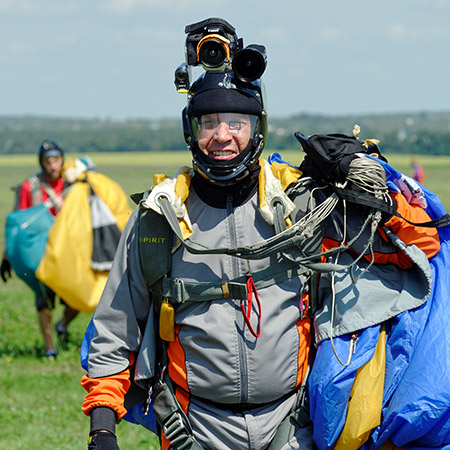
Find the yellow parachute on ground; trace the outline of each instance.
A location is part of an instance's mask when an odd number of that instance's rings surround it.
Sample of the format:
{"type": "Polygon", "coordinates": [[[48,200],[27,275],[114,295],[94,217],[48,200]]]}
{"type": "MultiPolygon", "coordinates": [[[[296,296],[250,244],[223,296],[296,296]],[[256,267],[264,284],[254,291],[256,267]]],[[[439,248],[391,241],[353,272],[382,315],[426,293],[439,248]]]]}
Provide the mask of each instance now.
{"type": "Polygon", "coordinates": [[[101,246],[106,243],[99,241],[115,233],[115,243],[107,242],[110,258],[114,253],[118,238],[123,230],[131,213],[126,194],[116,182],[103,174],[83,169],[78,160],[71,159],[65,162],[63,177],[73,184],[50,231],[45,252],[36,272],[36,277],[50,288],[72,308],[84,312],[93,312],[103,291],[112,261],[94,261],[94,257],[105,253],[101,246]],[[101,218],[97,214],[99,210],[103,211],[101,218]]]}

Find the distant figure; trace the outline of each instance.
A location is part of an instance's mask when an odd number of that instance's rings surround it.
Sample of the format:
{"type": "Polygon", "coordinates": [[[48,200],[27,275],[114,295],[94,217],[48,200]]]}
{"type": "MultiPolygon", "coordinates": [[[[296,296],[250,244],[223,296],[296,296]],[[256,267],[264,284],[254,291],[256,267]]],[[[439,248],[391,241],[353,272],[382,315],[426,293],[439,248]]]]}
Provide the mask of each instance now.
{"type": "MultiPolygon", "coordinates": [[[[41,171],[27,179],[18,189],[15,209],[22,210],[47,202],[51,202],[50,213],[55,217],[62,207],[65,184],[61,175],[64,161],[64,153],[61,147],[53,140],[44,140],[39,147],[38,154],[41,171]]],[[[54,360],[58,353],[53,340],[53,331],[51,310],[55,307],[55,293],[45,285],[40,292],[36,292],[36,308],[38,312],[39,321],[46,349],[46,357],[50,360],[54,360]]],[[[67,325],[77,316],[78,311],[72,309],[61,299],[65,307],[62,319],[56,324],[56,332],[61,343],[65,344],[68,339],[67,325]]],[[[1,265],[1,277],[5,283],[11,275],[11,265],[5,250],[1,265]]]]}
{"type": "Polygon", "coordinates": [[[414,179],[418,182],[423,185],[424,184],[425,176],[424,171],[422,167],[418,162],[417,158],[413,157],[412,159],[413,175],[412,175],[414,179]]]}

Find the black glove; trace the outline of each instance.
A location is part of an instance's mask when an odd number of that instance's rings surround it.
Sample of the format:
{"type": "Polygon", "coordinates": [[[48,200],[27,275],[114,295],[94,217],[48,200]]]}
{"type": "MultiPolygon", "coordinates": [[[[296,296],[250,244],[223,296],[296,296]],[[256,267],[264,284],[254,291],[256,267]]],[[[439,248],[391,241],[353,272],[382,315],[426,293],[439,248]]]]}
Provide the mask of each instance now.
{"type": "Polygon", "coordinates": [[[3,259],[1,264],[0,271],[1,277],[5,283],[7,282],[7,278],[11,278],[11,266],[8,259],[3,259]]]}
{"type": "Polygon", "coordinates": [[[115,435],[109,432],[96,432],[89,438],[88,443],[88,450],[120,450],[117,443],[117,439],[115,435]]]}

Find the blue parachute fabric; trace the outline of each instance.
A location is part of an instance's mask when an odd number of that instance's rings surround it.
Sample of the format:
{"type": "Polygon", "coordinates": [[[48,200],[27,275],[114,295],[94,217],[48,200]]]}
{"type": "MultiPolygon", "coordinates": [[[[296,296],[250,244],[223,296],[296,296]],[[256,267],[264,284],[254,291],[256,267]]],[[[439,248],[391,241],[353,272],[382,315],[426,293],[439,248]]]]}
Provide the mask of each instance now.
{"type": "MultiPolygon", "coordinates": [[[[382,423],[372,433],[368,442],[360,448],[367,450],[379,449],[389,439],[397,446],[413,450],[425,450],[450,448],[450,312],[448,306],[448,292],[450,284],[450,241],[450,226],[437,229],[442,243],[438,254],[430,260],[434,281],[432,294],[426,303],[417,309],[405,312],[390,321],[386,351],[386,369],[382,416],[382,423]]],[[[436,219],[445,214],[445,210],[438,196],[421,185],[427,202],[425,209],[432,219],[436,219]]],[[[344,421],[335,420],[335,432],[331,435],[329,430],[325,430],[331,439],[327,442],[321,442],[320,436],[314,435],[319,450],[331,448],[342,430],[344,421]]],[[[383,161],[378,160],[385,168],[389,187],[393,191],[399,191],[397,184],[403,175],[383,161]]],[[[336,406],[334,401],[326,405],[321,415],[325,418],[334,414],[336,406]]],[[[328,351],[327,358],[332,357],[332,352],[328,351]]]]}
{"type": "Polygon", "coordinates": [[[87,327],[83,337],[81,346],[80,351],[80,360],[82,368],[86,371],[88,371],[88,361],[90,344],[93,338],[95,333],[95,329],[93,321],[92,317],[87,327]]]}
{"type": "Polygon", "coordinates": [[[300,168],[299,167],[287,161],[285,161],[283,160],[281,155],[280,154],[275,152],[269,155],[268,160],[269,164],[271,164],[275,162],[289,165],[296,168],[300,168]]]}
{"type": "MultiPolygon", "coordinates": [[[[343,366],[336,358],[330,340],[325,340],[319,344],[309,380],[310,416],[314,424],[313,431],[314,440],[319,450],[331,449],[342,431],[345,422],[350,395],[356,375],[356,371],[372,358],[379,337],[380,325],[376,325],[360,332],[357,339],[356,350],[348,366],[343,366]]],[[[346,362],[349,349],[351,335],[346,335],[333,338],[335,349],[340,359],[346,362]]]]}
{"type": "Polygon", "coordinates": [[[45,252],[46,245],[48,238],[48,233],[54,222],[54,219],[46,206],[43,204],[41,205],[21,210],[15,210],[7,215],[5,230],[6,252],[14,272],[37,293],[42,292],[42,286],[35,276],[35,272],[45,252]]]}
{"type": "Polygon", "coordinates": [[[389,439],[398,446],[413,450],[439,448],[450,445],[450,314],[448,298],[450,282],[450,241],[442,241],[440,252],[430,261],[434,282],[432,294],[426,304],[429,311],[421,336],[401,379],[382,411],[383,420],[379,428],[374,431],[372,438],[374,445],[370,448],[378,448],[389,439]]]}
{"type": "Polygon", "coordinates": [[[150,405],[147,416],[143,412],[143,404],[139,404],[127,410],[127,412],[123,419],[131,423],[135,424],[140,425],[158,435],[158,429],[153,411],[153,404],[150,405]]]}
{"type": "Polygon", "coordinates": [[[431,302],[428,302],[413,310],[406,311],[391,319],[387,325],[386,359],[385,380],[385,387],[383,397],[383,406],[387,403],[400,382],[411,360],[412,353],[422,335],[424,327],[428,318],[431,306],[431,302]]]}
{"type": "MultiPolygon", "coordinates": [[[[143,411],[143,403],[140,404],[128,409],[126,414],[122,419],[134,424],[140,425],[146,428],[156,434],[158,434],[158,429],[153,411],[153,405],[151,404],[146,416],[143,411]]],[[[95,329],[92,317],[84,334],[80,350],[80,360],[82,368],[86,371],[88,371],[88,361],[90,344],[95,334],[95,329]]]]}

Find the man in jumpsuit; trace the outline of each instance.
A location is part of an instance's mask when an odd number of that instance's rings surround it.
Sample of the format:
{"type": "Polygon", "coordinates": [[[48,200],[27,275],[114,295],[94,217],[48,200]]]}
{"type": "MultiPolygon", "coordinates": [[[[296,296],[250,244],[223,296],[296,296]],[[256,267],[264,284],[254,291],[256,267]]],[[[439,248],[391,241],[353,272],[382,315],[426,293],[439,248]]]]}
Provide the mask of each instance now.
{"type": "MultiPolygon", "coordinates": [[[[130,386],[130,376],[141,383],[160,377],[168,377],[195,444],[185,448],[208,449],[265,449],[270,446],[279,427],[292,410],[309,365],[310,320],[305,313],[304,296],[305,276],[300,273],[274,284],[254,288],[252,274],[282,264],[282,255],[274,254],[253,261],[226,254],[203,255],[191,253],[174,241],[170,275],[183,283],[225,283],[236,278],[247,279],[249,295],[245,300],[233,298],[231,293],[225,291],[222,298],[199,302],[191,301],[175,305],[173,335],[165,344],[166,362],[158,373],[157,346],[153,331],[155,308],[139,252],[139,207],[131,217],[121,239],[105,290],[93,318],[95,332],[90,346],[88,374],[83,377],[82,384],[88,393],[82,406],[83,412],[91,417],[89,449],[118,450],[114,424],[125,415],[124,397],[130,386]]],[[[259,159],[266,140],[267,121],[260,80],[241,81],[233,70],[226,69],[206,72],[189,87],[187,108],[183,111],[184,134],[193,158],[193,169],[182,171],[176,176],[175,193],[184,182],[186,194],[178,205],[178,214],[190,230],[188,241],[201,243],[204,248],[234,248],[247,246],[275,235],[274,221],[262,206],[270,188],[269,178],[268,163],[259,159]]],[[[313,449],[312,425],[304,419],[277,449],[313,449]]],[[[170,441],[170,430],[162,423],[160,436],[162,449],[186,447],[170,441]]]]}

